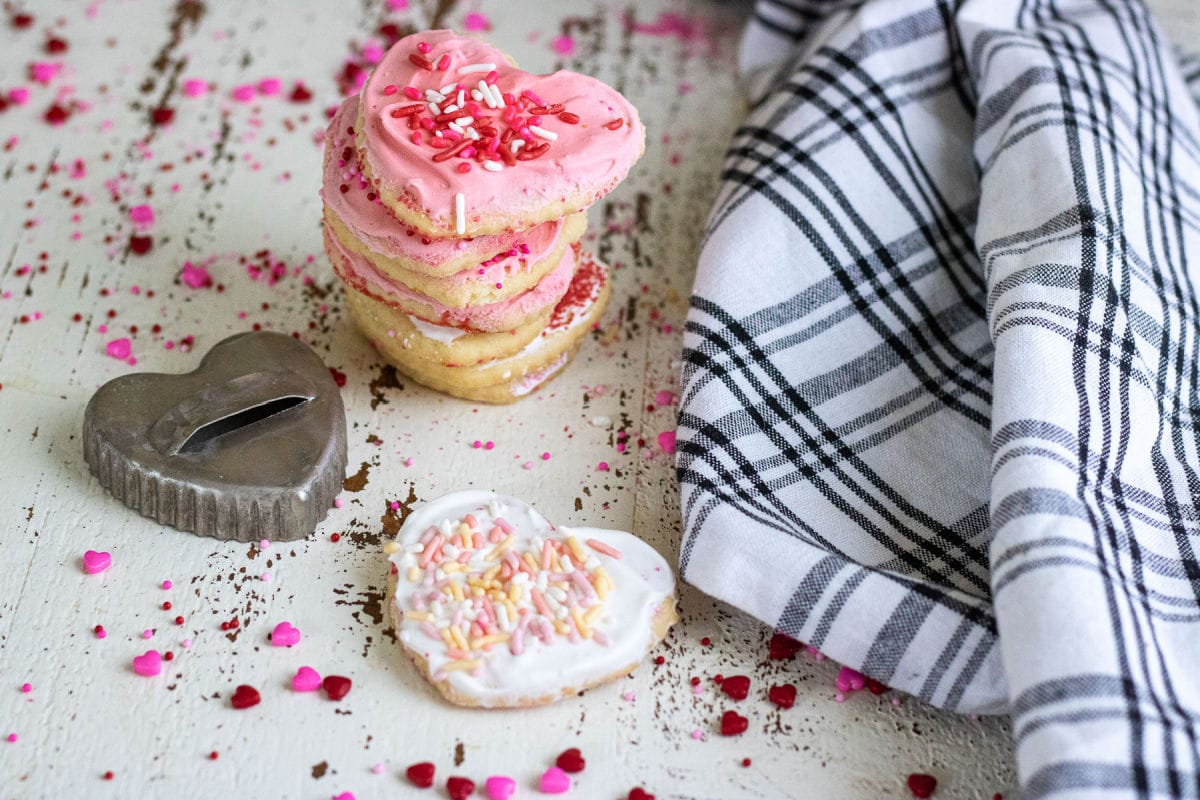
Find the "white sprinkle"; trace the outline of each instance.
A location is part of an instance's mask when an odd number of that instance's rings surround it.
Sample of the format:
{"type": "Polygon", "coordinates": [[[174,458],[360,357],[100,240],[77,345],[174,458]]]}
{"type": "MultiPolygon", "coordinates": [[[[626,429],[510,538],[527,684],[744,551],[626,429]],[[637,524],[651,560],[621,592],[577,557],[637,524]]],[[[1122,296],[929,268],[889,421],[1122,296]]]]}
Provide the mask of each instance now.
{"type": "Polygon", "coordinates": [[[447,85],[440,88],[439,91],[444,95],[449,95],[449,93],[455,90],[457,86],[457,83],[452,83],[447,85]]]}
{"type": "Polygon", "coordinates": [[[465,92],[460,89],[457,94],[456,102],[460,107],[464,104],[465,100],[465,92]]]}
{"type": "Polygon", "coordinates": [[[451,113],[455,112],[459,110],[460,106],[454,104],[450,104],[443,109],[443,113],[451,113]]]}
{"type": "Polygon", "coordinates": [[[465,196],[461,193],[456,193],[455,198],[456,233],[461,236],[465,234],[466,227],[465,210],[465,196]]]}
{"type": "Polygon", "coordinates": [[[459,126],[453,122],[447,124],[448,128],[454,131],[459,134],[463,134],[463,129],[459,126]]]}
{"type": "Polygon", "coordinates": [[[495,499],[490,499],[488,506],[489,512],[493,520],[501,515],[502,512],[500,503],[495,499]]]}
{"type": "Polygon", "coordinates": [[[510,143],[510,151],[514,154],[516,154],[520,148],[526,144],[525,140],[517,138],[514,138],[510,143]]]}
{"type": "Polygon", "coordinates": [[[445,544],[443,547],[443,552],[448,560],[455,560],[458,556],[460,552],[457,547],[451,544],[445,544]]]}
{"type": "Polygon", "coordinates": [[[535,125],[530,125],[529,130],[533,133],[545,139],[552,140],[556,140],[559,136],[555,133],[535,125]]]}
{"type": "Polygon", "coordinates": [[[499,172],[504,168],[500,161],[486,160],[482,165],[484,169],[495,172],[499,172]]]}
{"type": "Polygon", "coordinates": [[[483,96],[479,89],[471,89],[471,95],[472,99],[477,102],[483,102],[483,96]]]}
{"type": "Polygon", "coordinates": [[[445,538],[453,535],[453,530],[451,521],[445,518],[439,525],[439,529],[445,538]]]}
{"type": "Polygon", "coordinates": [[[441,93],[431,89],[426,89],[424,95],[427,101],[437,103],[444,101],[445,97],[441,93]]]}
{"type": "Polygon", "coordinates": [[[442,112],[437,103],[431,102],[427,104],[432,114],[436,115],[440,115],[442,112]]]}
{"type": "Polygon", "coordinates": [[[474,117],[468,115],[455,119],[454,122],[459,125],[464,127],[474,124],[474,117]]]}
{"type": "Polygon", "coordinates": [[[461,67],[458,71],[460,75],[481,72],[490,72],[496,70],[496,65],[493,63],[474,63],[461,67]]]}
{"type": "Polygon", "coordinates": [[[477,141],[481,138],[479,133],[473,128],[466,128],[463,133],[469,138],[473,140],[477,141]]]}
{"type": "Polygon", "coordinates": [[[506,104],[500,91],[495,85],[489,85],[488,87],[495,101],[497,108],[505,108],[506,104]]]}
{"type": "Polygon", "coordinates": [[[417,541],[416,543],[411,544],[406,547],[406,552],[411,553],[423,553],[425,545],[417,541]]]}

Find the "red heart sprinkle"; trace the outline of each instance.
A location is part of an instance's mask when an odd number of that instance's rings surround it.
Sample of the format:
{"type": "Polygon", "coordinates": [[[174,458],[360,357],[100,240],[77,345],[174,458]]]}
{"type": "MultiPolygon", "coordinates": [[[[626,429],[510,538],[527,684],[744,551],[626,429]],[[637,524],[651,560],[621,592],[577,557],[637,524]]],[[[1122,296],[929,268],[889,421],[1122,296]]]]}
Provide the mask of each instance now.
{"type": "Polygon", "coordinates": [[[342,676],[330,675],[323,678],[322,685],[330,700],[341,700],[350,691],[352,684],[351,679],[342,676]]]}
{"type": "Polygon", "coordinates": [[[746,731],[748,727],[748,719],[738,714],[732,710],[728,710],[722,715],[721,722],[721,733],[725,736],[733,736],[738,735],[746,731]]]}
{"type": "Polygon", "coordinates": [[[742,700],[746,698],[748,694],[750,686],[750,681],[749,677],[742,675],[729,676],[724,678],[721,684],[721,689],[726,695],[735,700],[742,700]]]}
{"type": "Polygon", "coordinates": [[[300,83],[297,83],[290,95],[291,102],[298,103],[302,103],[307,102],[312,99],[312,93],[307,87],[300,83]]]}
{"type": "Polygon", "coordinates": [[[581,772],[585,768],[586,762],[578,748],[569,748],[560,754],[555,762],[558,767],[564,771],[570,773],[576,773],[581,772]]]}
{"type": "Polygon", "coordinates": [[[888,687],[884,684],[872,678],[868,677],[866,681],[866,687],[873,695],[880,695],[889,690],[888,687]]]}
{"type": "Polygon", "coordinates": [[[649,793],[639,787],[636,787],[630,791],[627,797],[627,800],[655,800],[655,795],[649,793]]]}
{"type": "Polygon", "coordinates": [[[917,798],[930,798],[935,791],[937,784],[936,778],[931,775],[925,774],[910,774],[907,778],[907,784],[913,796],[917,798]]]}
{"type": "Polygon", "coordinates": [[[131,235],[129,242],[129,248],[134,254],[143,255],[151,250],[153,243],[153,238],[148,236],[131,235]]]}
{"type": "Polygon", "coordinates": [[[794,704],[797,693],[797,689],[793,684],[772,685],[768,692],[768,699],[780,708],[787,709],[791,708],[794,704]]]}
{"type": "Polygon", "coordinates": [[[785,660],[793,658],[796,654],[803,646],[800,642],[782,633],[775,633],[772,637],[769,643],[769,654],[771,659],[776,660],[785,660]]]}
{"type": "Polygon", "coordinates": [[[446,786],[448,792],[452,800],[464,800],[474,792],[475,788],[474,782],[467,778],[455,776],[448,778],[446,786]]]}
{"type": "Polygon", "coordinates": [[[253,687],[248,685],[238,685],[231,697],[231,703],[234,709],[245,709],[256,705],[260,703],[261,699],[260,693],[253,687]]]}
{"type": "Polygon", "coordinates": [[[435,772],[435,765],[430,762],[419,762],[411,765],[407,768],[406,773],[408,780],[416,786],[423,788],[427,788],[433,785],[435,772]]]}

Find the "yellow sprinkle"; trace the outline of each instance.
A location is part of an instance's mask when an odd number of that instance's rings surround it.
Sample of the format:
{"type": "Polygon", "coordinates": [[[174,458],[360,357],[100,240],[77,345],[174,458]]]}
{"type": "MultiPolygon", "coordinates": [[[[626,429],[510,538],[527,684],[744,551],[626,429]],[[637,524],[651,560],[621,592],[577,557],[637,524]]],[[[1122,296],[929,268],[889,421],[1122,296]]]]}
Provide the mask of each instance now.
{"type": "Polygon", "coordinates": [[[471,595],[474,597],[483,597],[485,593],[484,587],[480,586],[471,586],[471,595]]]}
{"type": "Polygon", "coordinates": [[[485,556],[485,561],[495,561],[502,557],[503,553],[511,546],[514,540],[514,535],[509,534],[505,539],[498,543],[492,551],[485,556]]]}
{"type": "Polygon", "coordinates": [[[452,581],[449,585],[450,590],[455,600],[462,601],[464,597],[460,583],[452,581]]]}
{"type": "Polygon", "coordinates": [[[465,565],[457,562],[444,562],[439,565],[444,572],[448,574],[453,573],[462,572],[466,569],[465,565]]]}
{"type": "Polygon", "coordinates": [[[567,544],[570,549],[573,559],[580,564],[586,561],[586,555],[582,545],[576,537],[572,536],[568,536],[566,540],[567,544]]]}
{"type": "Polygon", "coordinates": [[[481,649],[485,646],[507,642],[511,635],[507,633],[496,633],[477,637],[471,641],[471,650],[481,649]]]}
{"type": "Polygon", "coordinates": [[[518,584],[512,584],[509,589],[508,594],[510,601],[515,603],[520,602],[523,598],[524,592],[522,586],[518,584]]]}
{"type": "Polygon", "coordinates": [[[402,546],[396,541],[389,541],[383,545],[383,552],[387,555],[391,555],[401,550],[402,546]]]}
{"type": "Polygon", "coordinates": [[[590,628],[585,621],[578,607],[571,609],[571,614],[581,637],[585,639],[590,639],[592,635],[590,628]]]}
{"type": "Polygon", "coordinates": [[[463,544],[464,544],[468,541],[471,534],[471,527],[464,522],[458,526],[456,530],[463,544]]]}
{"type": "Polygon", "coordinates": [[[448,648],[456,648],[456,643],[451,633],[449,628],[441,628],[440,633],[441,637],[446,644],[448,648]]]}
{"type": "Polygon", "coordinates": [[[598,596],[602,601],[606,600],[612,587],[611,579],[603,567],[597,567],[592,573],[594,587],[598,596]]]}
{"type": "Polygon", "coordinates": [[[600,604],[596,604],[583,613],[584,621],[590,625],[594,625],[604,611],[604,606],[600,604]]]}
{"type": "Polygon", "coordinates": [[[449,661],[440,668],[445,672],[473,670],[479,666],[480,661],[471,659],[473,660],[461,660],[449,661]]]}
{"type": "Polygon", "coordinates": [[[519,613],[515,604],[515,603],[510,600],[506,599],[502,601],[508,612],[509,621],[515,624],[519,618],[519,613]]]}
{"type": "Polygon", "coordinates": [[[453,626],[449,628],[451,634],[458,649],[465,651],[470,649],[466,640],[459,628],[453,626]]]}
{"type": "Polygon", "coordinates": [[[552,567],[555,572],[563,572],[563,570],[559,556],[560,555],[556,552],[552,555],[551,563],[552,567]]]}
{"type": "Polygon", "coordinates": [[[501,569],[501,565],[495,565],[482,573],[481,579],[485,585],[491,582],[499,573],[501,569]]]}
{"type": "Polygon", "coordinates": [[[424,622],[432,619],[433,615],[429,612],[408,611],[404,613],[404,621],[424,622]]]}
{"type": "Polygon", "coordinates": [[[411,583],[419,582],[421,576],[421,572],[419,568],[414,565],[407,570],[407,580],[411,583]]]}
{"type": "Polygon", "coordinates": [[[558,634],[563,635],[563,636],[567,635],[569,629],[566,623],[562,620],[558,620],[556,619],[553,624],[558,634]]]}
{"type": "Polygon", "coordinates": [[[535,573],[540,570],[540,564],[530,552],[525,552],[522,557],[526,564],[528,564],[531,569],[535,573]]]}

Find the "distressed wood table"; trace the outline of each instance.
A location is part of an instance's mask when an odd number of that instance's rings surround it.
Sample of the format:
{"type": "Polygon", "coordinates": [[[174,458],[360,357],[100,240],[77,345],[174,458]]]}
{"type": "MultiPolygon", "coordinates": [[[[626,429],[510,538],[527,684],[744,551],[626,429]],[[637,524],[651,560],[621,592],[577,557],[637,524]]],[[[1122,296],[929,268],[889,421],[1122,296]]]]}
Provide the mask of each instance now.
{"type": "MultiPolygon", "coordinates": [[[[385,611],[387,566],[380,548],[412,507],[448,491],[477,486],[527,498],[553,520],[634,530],[674,561],[680,528],[670,444],[682,327],[698,244],[726,141],[742,112],[732,66],[743,7],[655,0],[623,6],[589,2],[219,2],[214,0],[50,2],[4,5],[0,86],[6,94],[0,118],[0,449],[0,520],[4,558],[0,581],[0,763],[0,798],[71,797],[446,797],[445,778],[512,777],[519,797],[538,796],[537,779],[564,748],[579,747],[588,763],[567,797],[622,798],[637,785],[662,798],[901,798],[909,772],[933,773],[939,798],[1015,797],[1010,743],[1004,720],[953,717],[891,692],[835,697],[837,666],[804,651],[792,661],[768,658],[769,629],[685,586],[681,594],[682,622],[634,676],[547,708],[508,712],[468,711],[445,705],[402,656],[385,611]],[[484,407],[443,397],[398,378],[353,329],[319,241],[320,140],[327,113],[390,36],[434,24],[481,30],[529,70],[571,67],[615,85],[639,106],[649,129],[646,154],[625,184],[591,211],[588,241],[615,269],[615,295],[601,329],[561,377],[515,406],[484,407]],[[269,546],[216,542],[162,527],[127,510],[102,490],[83,462],[80,433],[84,404],[99,384],[129,371],[190,371],[209,347],[233,332],[259,328],[297,334],[343,377],[351,463],[341,502],[308,540],[269,546]],[[290,677],[301,664],[353,678],[353,690],[340,702],[290,690],[290,677]],[[151,647],[172,655],[158,678],[134,675],[131,659],[151,647]],[[407,764],[434,761],[437,787],[418,791],[403,776],[407,764]],[[736,703],[718,690],[716,674],[750,676],[750,697],[736,703]],[[266,635],[282,619],[303,630],[297,648],[273,648],[266,635]],[[783,711],[766,700],[767,687],[785,682],[799,687],[795,706],[783,711]],[[750,719],[745,735],[721,737],[718,718],[731,707],[750,719]],[[240,712],[228,700],[239,683],[257,687],[262,704],[240,712]],[[80,562],[88,548],[113,554],[108,572],[88,576],[80,562]]],[[[1160,1],[1181,41],[1200,27],[1188,0],[1160,1]]]]}

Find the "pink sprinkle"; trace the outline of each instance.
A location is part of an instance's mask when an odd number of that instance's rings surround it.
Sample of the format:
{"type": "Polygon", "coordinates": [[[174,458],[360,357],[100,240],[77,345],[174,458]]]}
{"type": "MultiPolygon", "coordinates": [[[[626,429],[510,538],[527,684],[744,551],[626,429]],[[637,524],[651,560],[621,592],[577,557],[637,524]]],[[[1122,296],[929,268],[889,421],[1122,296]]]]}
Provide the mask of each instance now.
{"type": "Polygon", "coordinates": [[[449,54],[444,54],[439,60],[436,66],[438,70],[443,71],[447,70],[449,68],[451,61],[449,54]]]}
{"type": "Polygon", "coordinates": [[[669,455],[676,452],[676,431],[665,431],[658,434],[657,440],[659,445],[663,452],[669,455]]]}
{"type": "Polygon", "coordinates": [[[244,103],[252,101],[256,95],[256,88],[252,85],[247,84],[235,87],[231,92],[231,96],[233,100],[244,103]]]}
{"type": "Polygon", "coordinates": [[[836,680],[837,689],[841,692],[845,692],[858,691],[863,689],[865,685],[865,678],[862,673],[848,667],[842,666],[836,680]]]}
{"type": "Polygon", "coordinates": [[[333,797],[333,800],[356,800],[355,795],[351,792],[343,792],[333,797]]]}
{"type": "Polygon", "coordinates": [[[839,703],[844,703],[846,698],[842,692],[837,692],[834,697],[835,701],[839,703]]]}
{"type": "Polygon", "coordinates": [[[604,461],[600,461],[597,466],[597,471],[605,472],[609,471],[609,466],[608,462],[604,461]]]}
{"type": "Polygon", "coordinates": [[[267,78],[260,81],[257,88],[260,93],[265,96],[273,96],[279,94],[282,89],[282,83],[280,79],[276,78],[267,78]]]}
{"type": "Polygon", "coordinates": [[[186,285],[192,288],[203,288],[212,284],[212,279],[206,267],[202,264],[193,264],[190,262],[185,262],[180,273],[180,280],[186,285]]]}
{"type": "Polygon", "coordinates": [[[29,65],[29,78],[44,85],[47,84],[58,74],[62,67],[62,63],[48,62],[35,62],[29,65]]]}
{"type": "Polygon", "coordinates": [[[172,581],[168,580],[164,580],[161,585],[163,590],[170,590],[173,586],[172,581]]]}
{"type": "Polygon", "coordinates": [[[659,390],[654,397],[655,403],[660,406],[666,406],[674,404],[676,399],[675,393],[669,390],[659,390]]]}
{"type": "Polygon", "coordinates": [[[21,691],[24,693],[28,693],[32,691],[32,685],[27,682],[21,685],[21,691]]]}
{"type": "Polygon", "coordinates": [[[260,550],[265,550],[269,549],[271,544],[268,539],[262,539],[259,543],[260,550]]]}
{"type": "Polygon", "coordinates": [[[16,105],[23,105],[28,102],[30,95],[29,90],[23,87],[10,89],[7,96],[9,100],[16,105]]]}
{"type": "Polygon", "coordinates": [[[704,736],[703,730],[698,729],[692,730],[691,737],[695,740],[703,740],[704,736]]]}
{"type": "Polygon", "coordinates": [[[153,637],[154,633],[153,629],[145,629],[142,633],[142,639],[149,639],[153,637]]]}
{"type": "Polygon", "coordinates": [[[488,18],[484,14],[477,12],[470,12],[464,18],[463,23],[465,30],[473,32],[483,31],[487,31],[491,29],[491,24],[488,18]]]}
{"type": "Polygon", "coordinates": [[[389,96],[396,94],[399,90],[399,87],[394,84],[390,84],[385,86],[383,91],[384,95],[389,96]]]}
{"type": "Polygon", "coordinates": [[[192,639],[186,638],[181,641],[181,646],[185,649],[190,649],[193,643],[192,639]]]}
{"type": "Polygon", "coordinates": [[[488,796],[489,800],[507,800],[515,793],[516,784],[515,780],[507,776],[489,776],[485,783],[485,790],[488,796]]]}
{"type": "Polygon", "coordinates": [[[432,48],[427,42],[422,41],[417,43],[417,48],[420,53],[426,55],[431,52],[432,48]]]}
{"type": "Polygon", "coordinates": [[[344,506],[344,501],[340,497],[336,497],[333,502],[334,508],[340,508],[344,506]]]}
{"type": "Polygon", "coordinates": [[[268,583],[272,581],[272,576],[269,572],[265,572],[261,574],[260,578],[263,582],[268,583]]]}
{"type": "Polygon", "coordinates": [[[623,700],[629,702],[633,702],[635,699],[635,693],[631,691],[627,691],[621,694],[623,700]]]}
{"type": "Polygon", "coordinates": [[[603,542],[593,538],[586,539],[586,544],[594,550],[615,559],[621,559],[622,555],[620,551],[603,542]]]}
{"type": "Polygon", "coordinates": [[[476,440],[472,443],[472,447],[475,449],[479,449],[482,447],[482,443],[480,440],[476,440]]]}
{"type": "Polygon", "coordinates": [[[408,0],[387,0],[387,4],[390,9],[396,11],[403,11],[408,9],[408,0]]]}
{"type": "Polygon", "coordinates": [[[128,358],[131,354],[131,341],[127,338],[118,338],[107,343],[106,348],[107,355],[115,359],[124,360],[128,358]]]}
{"type": "Polygon", "coordinates": [[[564,770],[558,767],[551,767],[545,771],[541,777],[539,787],[541,792],[545,794],[560,794],[569,790],[571,784],[570,779],[564,770]]]}
{"type": "Polygon", "coordinates": [[[381,775],[385,773],[386,767],[383,762],[379,762],[372,767],[372,772],[376,775],[381,775]]]}
{"type": "Polygon", "coordinates": [[[693,695],[699,695],[704,693],[705,687],[701,684],[697,684],[692,687],[693,695]]]}
{"type": "Polygon", "coordinates": [[[403,88],[404,95],[409,99],[414,100],[418,100],[422,98],[422,94],[417,88],[410,86],[403,88]]]}
{"type": "Polygon", "coordinates": [[[193,98],[205,95],[208,91],[208,83],[200,79],[193,78],[185,80],[183,87],[183,93],[186,97],[193,98]]]}
{"type": "Polygon", "coordinates": [[[550,44],[555,53],[566,56],[573,54],[575,47],[575,43],[572,37],[564,35],[553,39],[550,44]]]}
{"type": "Polygon", "coordinates": [[[404,462],[405,467],[412,467],[415,462],[414,457],[407,457],[404,462]]]}
{"type": "Polygon", "coordinates": [[[379,45],[369,45],[363,48],[363,58],[367,63],[376,64],[382,59],[384,51],[379,45]]]}
{"type": "Polygon", "coordinates": [[[11,743],[15,743],[18,738],[16,733],[10,733],[7,737],[7,741],[11,743]]]}
{"type": "Polygon", "coordinates": [[[549,452],[543,452],[541,456],[542,460],[549,460],[551,456],[549,452]]]}
{"type": "Polygon", "coordinates": [[[522,468],[526,470],[530,470],[533,466],[532,462],[527,461],[522,464],[522,468]]]}
{"type": "Polygon", "coordinates": [[[95,638],[102,639],[107,636],[107,633],[103,626],[97,625],[94,630],[95,638]]]}
{"type": "Polygon", "coordinates": [[[488,450],[492,450],[494,447],[494,442],[490,441],[487,441],[484,445],[484,449],[488,450]]]}

